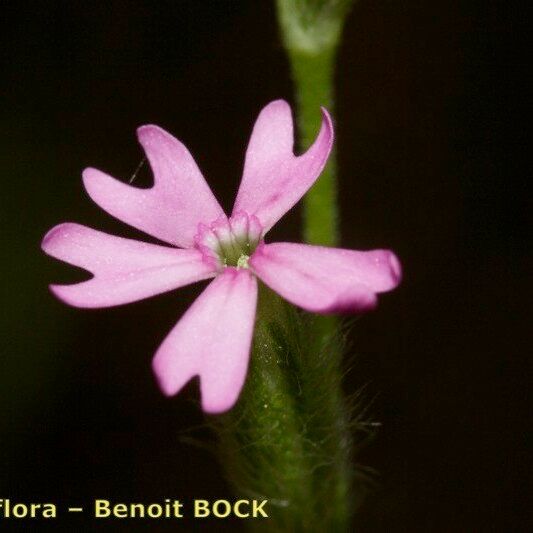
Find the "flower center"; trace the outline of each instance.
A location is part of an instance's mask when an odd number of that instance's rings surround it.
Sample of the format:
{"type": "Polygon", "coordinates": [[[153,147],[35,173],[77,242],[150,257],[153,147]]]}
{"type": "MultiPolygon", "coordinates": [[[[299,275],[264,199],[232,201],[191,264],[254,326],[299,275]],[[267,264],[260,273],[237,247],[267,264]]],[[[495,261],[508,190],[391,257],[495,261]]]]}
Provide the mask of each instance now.
{"type": "Polygon", "coordinates": [[[204,224],[199,224],[195,242],[196,247],[202,252],[204,260],[212,264],[219,270],[227,267],[242,268],[249,268],[248,261],[259,243],[262,233],[262,227],[258,219],[254,215],[250,216],[243,212],[239,212],[228,219],[224,216],[219,218],[208,226],[204,224]]]}

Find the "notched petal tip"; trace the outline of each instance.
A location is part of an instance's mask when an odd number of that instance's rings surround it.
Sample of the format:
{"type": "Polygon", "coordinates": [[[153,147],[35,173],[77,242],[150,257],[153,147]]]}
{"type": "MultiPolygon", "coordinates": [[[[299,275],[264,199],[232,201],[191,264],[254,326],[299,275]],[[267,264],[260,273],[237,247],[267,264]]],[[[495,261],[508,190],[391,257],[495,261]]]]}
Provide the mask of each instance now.
{"type": "Polygon", "coordinates": [[[289,210],[293,207],[314,183],[324,168],[332,148],[334,137],[332,120],[327,110],[322,107],[322,119],[320,128],[310,147],[304,153],[294,154],[294,128],[292,112],[288,103],[283,100],[277,100],[267,105],[261,112],[254,125],[246,153],[245,163],[242,180],[236,199],[233,212],[243,210],[250,215],[256,215],[260,221],[265,233],[289,210]]]}
{"type": "Polygon", "coordinates": [[[250,273],[233,269],[225,269],[203,292],[181,318],[159,347],[152,362],[152,367],[161,389],[165,395],[170,396],[177,393],[195,376],[199,376],[203,409],[207,412],[214,414],[230,409],[240,394],[246,375],[252,338],[257,296],[257,285],[255,279],[250,273]]]}
{"type": "MultiPolygon", "coordinates": [[[[158,361],[155,357],[152,362],[152,369],[154,373],[158,387],[163,395],[168,398],[176,396],[183,388],[187,384],[193,382],[200,382],[200,390],[201,388],[201,377],[197,374],[193,376],[184,384],[178,384],[171,379],[168,379],[168,373],[159,367],[158,361]]],[[[234,398],[208,398],[206,394],[201,391],[201,405],[204,412],[209,415],[217,415],[229,411],[235,404],[238,397],[234,398]]]]}
{"type": "Polygon", "coordinates": [[[232,394],[224,396],[212,397],[202,388],[202,380],[199,372],[192,375],[187,379],[178,381],[172,379],[173,373],[170,373],[168,368],[163,368],[158,358],[154,357],[152,361],[152,368],[158,387],[163,395],[168,398],[175,396],[188,384],[192,382],[198,382],[199,384],[202,410],[207,414],[212,415],[220,414],[229,411],[236,403],[239,395],[232,394]]]}

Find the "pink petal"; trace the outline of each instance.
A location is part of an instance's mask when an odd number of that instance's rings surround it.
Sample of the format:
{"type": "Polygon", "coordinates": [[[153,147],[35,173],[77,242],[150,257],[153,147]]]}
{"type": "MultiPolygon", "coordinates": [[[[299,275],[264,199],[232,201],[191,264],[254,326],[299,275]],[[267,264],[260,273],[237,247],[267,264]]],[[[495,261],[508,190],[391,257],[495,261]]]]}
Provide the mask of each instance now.
{"type": "Polygon", "coordinates": [[[52,292],[60,299],[66,303],[74,306],[92,308],[114,306],[142,299],[215,276],[213,268],[203,262],[201,253],[196,250],[185,250],[156,245],[114,236],[75,223],[64,223],[55,227],[47,233],[42,242],[42,249],[51,256],[76,266],[86,269],[94,274],[93,279],[72,285],[51,285],[52,292]]]}
{"type": "Polygon", "coordinates": [[[209,223],[224,214],[192,157],[185,146],[171,135],[157,126],[148,125],[139,128],[137,132],[139,141],[146,153],[154,174],[154,186],[149,189],[141,189],[117,180],[98,170],[89,167],[83,173],[83,181],[89,195],[99,206],[118,219],[159,239],[180,247],[192,247],[198,224],[202,221],[209,223]]]}
{"type": "Polygon", "coordinates": [[[290,243],[276,243],[259,246],[249,261],[251,268],[268,286],[292,303],[310,311],[321,313],[348,312],[364,311],[377,305],[376,293],[391,290],[399,284],[401,276],[401,268],[398,260],[392,252],[387,250],[376,250],[365,252],[290,243]]]}
{"type": "Polygon", "coordinates": [[[255,278],[248,270],[240,269],[226,268],[202,293],[183,316],[158,349],[153,361],[153,367],[161,388],[166,395],[174,395],[194,376],[199,375],[203,410],[210,413],[218,413],[230,409],[237,400],[245,379],[248,363],[254,325],[257,296],[257,283],[255,278]]]}
{"type": "Polygon", "coordinates": [[[322,126],[314,143],[303,155],[296,157],[293,152],[294,139],[293,124],[290,107],[284,100],[277,100],[267,105],[261,112],[254,126],[246,154],[243,176],[232,213],[240,211],[257,216],[264,228],[264,232],[268,231],[284,214],[294,206],[313,184],[325,165],[333,144],[333,128],[331,120],[326,110],[322,108],[323,117],[322,126]]]}

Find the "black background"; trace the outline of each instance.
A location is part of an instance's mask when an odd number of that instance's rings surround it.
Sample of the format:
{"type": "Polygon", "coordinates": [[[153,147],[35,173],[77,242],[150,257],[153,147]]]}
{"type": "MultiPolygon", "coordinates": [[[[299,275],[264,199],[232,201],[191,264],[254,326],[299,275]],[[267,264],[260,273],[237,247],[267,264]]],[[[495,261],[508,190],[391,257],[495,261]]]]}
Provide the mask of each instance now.
{"type": "MultiPolygon", "coordinates": [[[[79,273],[46,257],[38,250],[41,238],[52,225],[69,219],[124,236],[145,237],[101,212],[82,190],[80,170],[91,165],[128,180],[142,157],[133,132],[141,123],[158,123],[186,143],[224,206],[229,208],[239,182],[245,146],[256,114],[269,100],[292,97],[288,65],[279,41],[272,2],[219,1],[112,1],[104,2],[3,2],[2,57],[2,311],[0,398],[0,498],[88,505],[96,496],[126,501],[230,497],[211,452],[183,441],[183,431],[202,423],[195,384],[170,401],[159,395],[149,364],[154,351],[200,288],[192,287],[124,307],[93,311],[66,308],[48,294],[47,283],[79,279],[79,273]]],[[[526,193],[525,136],[517,119],[522,112],[521,63],[509,44],[524,35],[523,14],[517,5],[469,1],[359,1],[348,21],[338,63],[336,125],[340,170],[343,246],[353,248],[392,247],[402,260],[406,277],[400,289],[381,298],[379,310],[357,321],[352,337],[355,366],[345,385],[349,392],[366,382],[373,416],[384,424],[375,440],[357,460],[379,470],[378,485],[356,518],[358,532],[524,531],[527,517],[518,499],[525,492],[528,452],[525,440],[529,362],[528,345],[521,340],[526,299],[526,193]]],[[[113,521],[110,530],[204,529],[206,523],[120,523],[113,521]]],[[[297,240],[300,214],[295,210],[279,225],[273,237],[297,240]]],[[[91,530],[89,518],[76,516],[54,521],[53,530],[91,530]]],[[[237,524],[208,523],[211,530],[236,529],[237,524]]],[[[150,180],[145,167],[138,180],[150,180]]]]}

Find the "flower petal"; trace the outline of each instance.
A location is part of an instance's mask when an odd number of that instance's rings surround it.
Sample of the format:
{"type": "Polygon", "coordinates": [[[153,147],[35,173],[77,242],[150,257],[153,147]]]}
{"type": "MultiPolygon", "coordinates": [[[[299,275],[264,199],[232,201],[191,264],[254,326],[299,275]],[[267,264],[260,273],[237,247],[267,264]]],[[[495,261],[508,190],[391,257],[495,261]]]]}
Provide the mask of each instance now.
{"type": "Polygon", "coordinates": [[[268,231],[284,214],[294,206],[313,184],[324,167],[332,147],[333,139],[333,126],[328,112],[322,107],[323,118],[321,128],[313,145],[302,156],[295,156],[293,152],[294,139],[293,124],[290,107],[284,100],[277,100],[267,105],[261,112],[254,126],[246,154],[243,176],[233,210],[234,214],[240,211],[257,216],[264,228],[264,232],[268,231]]]}
{"type": "Polygon", "coordinates": [[[246,269],[226,268],[202,293],[183,316],[158,349],[153,361],[153,368],[163,392],[168,395],[176,394],[193,376],[199,375],[203,410],[210,413],[218,413],[230,409],[237,400],[245,379],[248,363],[254,325],[257,296],[257,283],[255,277],[246,269]]]}
{"type": "Polygon", "coordinates": [[[376,293],[391,290],[399,284],[401,277],[401,269],[399,261],[390,250],[375,250],[365,252],[292,243],[275,243],[267,245],[260,245],[250,259],[249,263],[254,272],[271,288],[292,303],[307,310],[320,313],[351,312],[363,311],[374,307],[377,303],[376,293]]]}
{"type": "Polygon", "coordinates": [[[201,253],[196,250],[185,250],[156,245],[114,236],[74,223],[64,223],[53,228],[43,239],[42,249],[51,256],[76,266],[86,269],[94,274],[93,279],[72,285],[51,285],[51,289],[56,296],[67,304],[79,307],[93,308],[113,306],[135,301],[178,288],[214,276],[213,268],[203,262],[201,253]]]}
{"type": "Polygon", "coordinates": [[[157,126],[148,125],[139,128],[137,132],[139,141],[146,153],[154,174],[154,186],[149,189],[141,189],[117,180],[98,170],[89,167],[83,173],[84,185],[91,198],[103,209],[120,220],[157,238],[174,245],[187,248],[192,246],[199,221],[209,222],[225,214],[212,193],[191,155],[185,146],[171,135],[157,126]]]}

